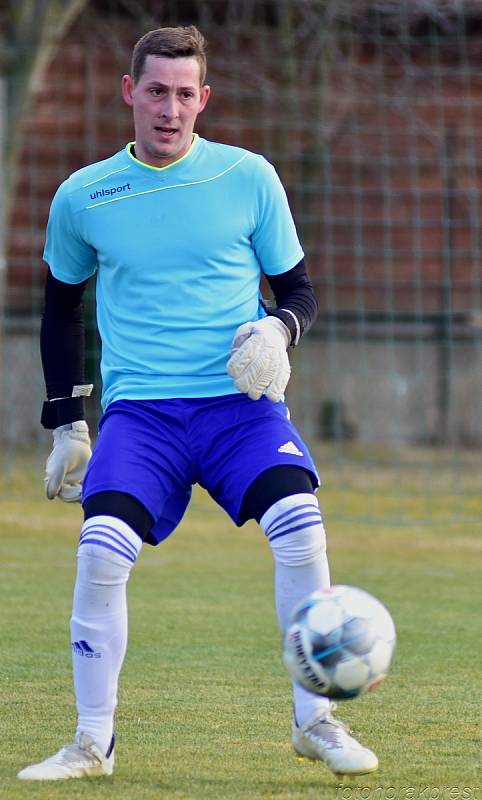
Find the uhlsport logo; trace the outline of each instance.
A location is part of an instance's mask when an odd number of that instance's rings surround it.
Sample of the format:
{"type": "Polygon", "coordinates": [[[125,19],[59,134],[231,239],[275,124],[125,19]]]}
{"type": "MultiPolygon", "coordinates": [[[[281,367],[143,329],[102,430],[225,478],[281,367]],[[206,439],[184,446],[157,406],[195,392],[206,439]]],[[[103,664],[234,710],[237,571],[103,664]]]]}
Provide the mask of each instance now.
{"type": "Polygon", "coordinates": [[[92,200],[99,199],[99,198],[112,196],[126,191],[131,189],[130,182],[125,184],[108,188],[104,188],[97,190],[93,193],[90,193],[90,197],[92,200]]]}
{"type": "Polygon", "coordinates": [[[89,644],[84,640],[80,640],[71,643],[73,653],[79,656],[87,658],[100,658],[102,657],[100,652],[95,652],[89,644]]]}

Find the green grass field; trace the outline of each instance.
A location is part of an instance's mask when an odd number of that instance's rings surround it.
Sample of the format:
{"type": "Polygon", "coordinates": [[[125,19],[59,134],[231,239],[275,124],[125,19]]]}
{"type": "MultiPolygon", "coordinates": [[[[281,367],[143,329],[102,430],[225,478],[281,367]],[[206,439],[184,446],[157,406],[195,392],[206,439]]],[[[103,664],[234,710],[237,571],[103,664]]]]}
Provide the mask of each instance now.
{"type": "Polygon", "coordinates": [[[239,530],[199,491],[181,526],[162,547],[145,548],[130,582],[130,644],[122,676],[117,721],[117,767],[112,778],[53,784],[24,784],[14,777],[21,766],[50,754],[72,738],[75,716],[71,688],[68,626],[80,510],[54,501],[0,501],[1,622],[0,695],[0,796],[2,800],[76,798],[130,800],[274,798],[364,800],[479,800],[480,736],[480,600],[481,526],[452,524],[387,526],[331,519],[339,495],[326,489],[320,496],[326,511],[333,582],[359,585],[379,596],[393,612],[399,639],[394,665],[387,682],[370,696],[340,705],[337,713],[380,758],[379,773],[341,782],[321,765],[296,758],[290,746],[290,685],[282,664],[272,597],[272,563],[268,546],[254,523],[239,530]]]}

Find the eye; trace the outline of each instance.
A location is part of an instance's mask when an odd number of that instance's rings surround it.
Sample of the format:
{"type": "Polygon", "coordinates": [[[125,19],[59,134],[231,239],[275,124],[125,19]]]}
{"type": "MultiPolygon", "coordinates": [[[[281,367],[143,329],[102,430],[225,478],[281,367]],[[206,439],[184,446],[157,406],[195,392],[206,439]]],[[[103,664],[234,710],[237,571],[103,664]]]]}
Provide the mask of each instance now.
{"type": "Polygon", "coordinates": [[[181,96],[182,96],[183,99],[189,99],[193,97],[193,93],[189,91],[184,91],[181,96]]]}
{"type": "Polygon", "coordinates": [[[160,97],[163,92],[164,91],[160,88],[153,88],[150,90],[150,94],[155,97],[160,97]]]}

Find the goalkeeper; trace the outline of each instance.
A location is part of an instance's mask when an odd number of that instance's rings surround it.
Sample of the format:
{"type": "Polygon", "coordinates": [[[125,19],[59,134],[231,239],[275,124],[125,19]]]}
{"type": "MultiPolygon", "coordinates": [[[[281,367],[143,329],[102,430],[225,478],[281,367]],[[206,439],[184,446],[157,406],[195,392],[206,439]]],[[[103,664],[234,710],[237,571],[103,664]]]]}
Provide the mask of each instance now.
{"type": "MultiPolygon", "coordinates": [[[[314,319],[317,307],[286,196],[275,170],[263,157],[239,148],[206,141],[192,131],[209,98],[203,37],[195,27],[155,29],[141,38],[134,48],[130,73],[122,78],[123,98],[133,113],[135,140],[113,156],[75,172],[59,187],[51,206],[44,256],[48,269],[40,345],[47,392],[41,423],[53,432],[53,449],[46,466],[46,496],[82,502],[85,520],[81,528],[71,624],[73,670],[78,719],[75,740],[44,761],[27,767],[18,774],[24,780],[52,780],[112,774],[115,749],[114,720],[119,675],[127,645],[126,583],[144,544],[157,545],[177,527],[189,502],[192,485],[199,482],[239,526],[252,517],[261,525],[275,559],[275,603],[282,631],[291,610],[307,593],[330,586],[325,535],[317,499],[318,475],[307,447],[290,420],[283,397],[290,373],[287,351],[297,344],[314,319]],[[96,275],[97,319],[102,345],[103,416],[92,458],[84,406],[90,390],[84,375],[84,333],[82,298],[87,282],[96,275]],[[273,292],[277,309],[267,312],[260,299],[260,278],[265,275],[273,292]]],[[[293,685],[293,746],[298,753],[323,761],[334,773],[359,774],[377,769],[377,757],[352,737],[344,725],[332,716],[330,702],[293,685]]]]}

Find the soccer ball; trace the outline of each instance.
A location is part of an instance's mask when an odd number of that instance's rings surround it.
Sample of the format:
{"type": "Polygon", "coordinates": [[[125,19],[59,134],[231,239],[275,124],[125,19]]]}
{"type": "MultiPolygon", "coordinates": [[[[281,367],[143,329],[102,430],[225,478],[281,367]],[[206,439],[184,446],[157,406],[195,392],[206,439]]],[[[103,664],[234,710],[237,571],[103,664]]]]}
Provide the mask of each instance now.
{"type": "Polygon", "coordinates": [[[392,659],[396,640],[394,623],[387,609],[372,595],[361,589],[344,585],[336,585],[330,589],[313,593],[294,609],[287,628],[283,644],[283,662],[294,680],[315,694],[338,700],[353,698],[379,685],[385,677],[392,659]]]}

